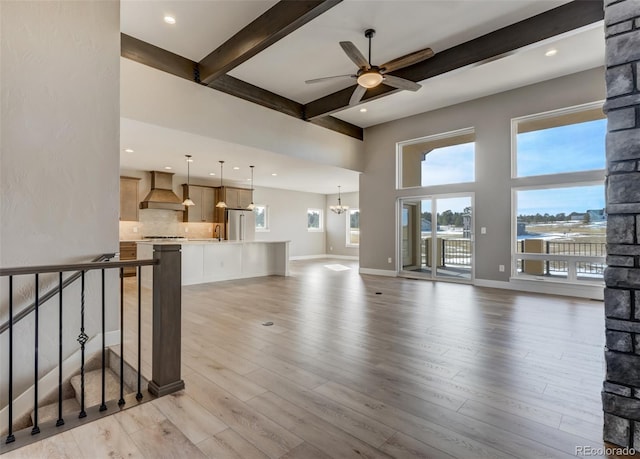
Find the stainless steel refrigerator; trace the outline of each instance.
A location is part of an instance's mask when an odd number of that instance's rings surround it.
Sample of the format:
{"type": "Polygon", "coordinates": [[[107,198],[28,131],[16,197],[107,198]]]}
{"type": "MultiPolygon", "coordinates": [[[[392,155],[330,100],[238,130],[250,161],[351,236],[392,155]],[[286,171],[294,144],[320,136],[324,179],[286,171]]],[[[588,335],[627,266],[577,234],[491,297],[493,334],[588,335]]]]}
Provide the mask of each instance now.
{"type": "Polygon", "coordinates": [[[255,240],[255,215],[253,211],[245,210],[240,210],[226,209],[227,227],[228,240],[244,240],[251,241],[255,240]]]}

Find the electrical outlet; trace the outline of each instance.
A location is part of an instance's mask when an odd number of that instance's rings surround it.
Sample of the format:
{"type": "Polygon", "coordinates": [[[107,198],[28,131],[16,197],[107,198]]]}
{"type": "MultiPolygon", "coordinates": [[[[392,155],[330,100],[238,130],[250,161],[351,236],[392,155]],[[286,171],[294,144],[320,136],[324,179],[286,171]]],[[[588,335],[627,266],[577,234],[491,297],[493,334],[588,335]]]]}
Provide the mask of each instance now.
{"type": "Polygon", "coordinates": [[[189,229],[188,227],[185,227],[185,233],[188,233],[189,229]]]}
{"type": "Polygon", "coordinates": [[[392,263],[392,258],[390,257],[389,256],[388,261],[389,264],[392,263]]]}
{"type": "Polygon", "coordinates": [[[210,226],[208,229],[209,234],[210,233],[212,232],[212,228],[210,226]]]}
{"type": "Polygon", "coordinates": [[[332,245],[331,247],[330,245],[330,251],[334,250],[333,249],[332,245]]]}
{"type": "Polygon", "coordinates": [[[501,265],[503,264],[499,265],[499,271],[501,272],[505,272],[505,265],[501,265]]]}
{"type": "Polygon", "coordinates": [[[481,234],[486,234],[487,232],[487,228],[485,227],[481,227],[481,234]]]}
{"type": "Polygon", "coordinates": [[[133,227],[133,232],[136,233],[138,232],[138,227],[133,227]]]}

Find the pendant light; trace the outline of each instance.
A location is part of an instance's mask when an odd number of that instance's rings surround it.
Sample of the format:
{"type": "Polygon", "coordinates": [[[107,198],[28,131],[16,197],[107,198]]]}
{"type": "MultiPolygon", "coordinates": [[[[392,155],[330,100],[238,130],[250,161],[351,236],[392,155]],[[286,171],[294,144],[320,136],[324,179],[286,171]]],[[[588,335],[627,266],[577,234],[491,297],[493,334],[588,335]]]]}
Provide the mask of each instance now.
{"type": "MultiPolygon", "coordinates": [[[[221,169],[220,176],[220,187],[223,188],[223,167],[224,161],[219,161],[220,165],[220,171],[221,169]]],[[[226,208],[228,207],[224,200],[220,200],[216,205],[217,208],[226,208]]]]}
{"type": "Polygon", "coordinates": [[[338,186],[339,191],[338,198],[338,205],[336,206],[330,206],[330,210],[335,213],[337,214],[341,214],[347,211],[350,208],[347,206],[343,206],[341,203],[341,195],[340,190],[341,188],[342,187],[338,186]]]}
{"type": "Polygon", "coordinates": [[[250,166],[251,172],[251,202],[247,209],[252,211],[255,209],[255,205],[253,201],[254,185],[253,187],[254,171],[254,166],[252,165],[250,166]]]}
{"type": "Polygon", "coordinates": [[[188,173],[187,190],[186,197],[182,204],[187,207],[196,205],[195,204],[189,197],[190,181],[190,164],[193,160],[191,159],[191,155],[185,155],[187,163],[188,169],[188,173]]]}

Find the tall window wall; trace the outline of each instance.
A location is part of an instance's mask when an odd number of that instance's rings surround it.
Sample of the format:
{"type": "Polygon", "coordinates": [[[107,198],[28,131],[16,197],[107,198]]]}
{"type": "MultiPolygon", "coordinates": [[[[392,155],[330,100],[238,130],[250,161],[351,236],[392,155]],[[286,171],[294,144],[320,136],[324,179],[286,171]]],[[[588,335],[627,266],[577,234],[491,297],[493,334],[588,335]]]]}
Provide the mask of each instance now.
{"type": "Polygon", "coordinates": [[[606,121],[600,104],[590,104],[569,109],[514,119],[512,123],[513,147],[512,176],[514,185],[512,190],[513,210],[513,254],[512,275],[519,278],[565,282],[601,282],[605,266],[607,217],[605,208],[604,182],[606,121]]]}

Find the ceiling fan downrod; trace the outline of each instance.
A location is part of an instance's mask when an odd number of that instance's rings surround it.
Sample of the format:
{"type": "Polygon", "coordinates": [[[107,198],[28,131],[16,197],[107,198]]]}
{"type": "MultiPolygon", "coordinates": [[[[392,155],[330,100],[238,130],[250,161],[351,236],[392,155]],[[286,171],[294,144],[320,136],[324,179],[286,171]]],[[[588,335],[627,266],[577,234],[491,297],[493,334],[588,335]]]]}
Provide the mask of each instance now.
{"type": "Polygon", "coordinates": [[[369,67],[371,67],[372,66],[371,61],[371,57],[372,39],[375,35],[375,30],[373,29],[367,29],[364,34],[367,39],[368,37],[369,43],[369,52],[368,57],[369,67]]]}

